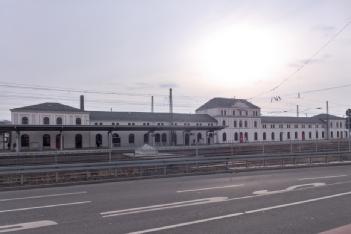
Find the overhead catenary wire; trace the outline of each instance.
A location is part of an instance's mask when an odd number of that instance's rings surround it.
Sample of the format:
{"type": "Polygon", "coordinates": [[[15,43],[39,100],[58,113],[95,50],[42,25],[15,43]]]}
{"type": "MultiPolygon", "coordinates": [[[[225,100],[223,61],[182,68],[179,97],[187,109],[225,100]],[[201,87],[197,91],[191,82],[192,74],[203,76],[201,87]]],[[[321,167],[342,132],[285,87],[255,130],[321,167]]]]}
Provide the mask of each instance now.
{"type": "Polygon", "coordinates": [[[320,47],[307,59],[295,70],[286,77],[280,82],[278,84],[271,88],[266,91],[264,91],[255,96],[248,98],[248,100],[251,100],[261,96],[275,91],[285,84],[286,82],[292,78],[301,71],[308,65],[310,64],[312,60],[316,57],[326,48],[334,41],[335,41],[337,37],[345,31],[345,29],[351,25],[351,20],[349,20],[331,37],[320,47]]]}

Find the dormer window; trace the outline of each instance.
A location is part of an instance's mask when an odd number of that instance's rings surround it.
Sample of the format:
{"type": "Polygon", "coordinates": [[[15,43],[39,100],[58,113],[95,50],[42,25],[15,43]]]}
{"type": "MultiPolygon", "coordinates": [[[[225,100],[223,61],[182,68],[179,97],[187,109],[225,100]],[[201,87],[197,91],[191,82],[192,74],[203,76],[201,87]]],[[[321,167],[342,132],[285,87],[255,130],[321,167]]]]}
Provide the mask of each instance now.
{"type": "Polygon", "coordinates": [[[49,125],[50,124],[50,120],[49,117],[44,117],[43,120],[43,124],[45,125],[49,125]]]}
{"type": "Polygon", "coordinates": [[[57,117],[56,121],[56,125],[62,125],[63,122],[61,117],[57,117]]]}
{"type": "Polygon", "coordinates": [[[22,117],[22,121],[20,122],[24,125],[27,125],[29,122],[28,117],[22,117]]]}
{"type": "Polygon", "coordinates": [[[76,118],[76,125],[81,125],[81,122],[82,124],[81,118],[76,118]]]}

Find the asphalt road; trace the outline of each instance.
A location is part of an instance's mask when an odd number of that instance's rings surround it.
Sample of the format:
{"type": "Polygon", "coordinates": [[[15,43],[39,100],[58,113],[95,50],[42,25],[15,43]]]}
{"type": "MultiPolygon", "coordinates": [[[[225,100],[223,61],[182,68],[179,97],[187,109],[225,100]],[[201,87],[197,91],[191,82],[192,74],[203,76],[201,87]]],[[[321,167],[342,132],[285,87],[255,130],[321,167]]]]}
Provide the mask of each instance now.
{"type": "MultiPolygon", "coordinates": [[[[236,174],[226,174],[169,178],[58,187],[32,189],[0,192],[0,233],[16,232],[21,233],[125,233],[259,233],[318,233],[346,225],[351,224],[351,166],[334,166],[332,167],[309,168],[269,171],[248,172],[236,174]]],[[[346,233],[351,233],[351,228],[346,227],[346,233]]]]}

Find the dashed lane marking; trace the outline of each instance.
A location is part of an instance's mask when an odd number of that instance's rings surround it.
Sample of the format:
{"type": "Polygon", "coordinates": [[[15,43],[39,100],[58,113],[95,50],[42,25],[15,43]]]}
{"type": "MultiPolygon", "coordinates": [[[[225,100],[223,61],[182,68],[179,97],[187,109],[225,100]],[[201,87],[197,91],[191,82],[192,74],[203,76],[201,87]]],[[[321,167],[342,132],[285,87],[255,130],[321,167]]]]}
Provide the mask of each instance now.
{"type": "Polygon", "coordinates": [[[68,206],[79,205],[89,203],[92,201],[80,201],[82,202],[65,203],[59,204],[55,204],[42,206],[30,207],[20,208],[4,210],[0,210],[0,213],[14,212],[19,211],[24,211],[38,209],[51,208],[55,207],[68,206]]]}
{"type": "Polygon", "coordinates": [[[182,190],[178,190],[177,193],[193,192],[202,191],[209,190],[220,189],[224,189],[229,188],[240,187],[244,185],[242,184],[237,184],[235,185],[220,186],[214,187],[200,188],[196,189],[182,190]]]}
{"type": "Polygon", "coordinates": [[[55,225],[57,225],[57,223],[53,221],[49,220],[40,220],[42,221],[29,222],[25,223],[21,223],[10,225],[6,225],[0,226],[0,233],[3,233],[17,231],[29,229],[31,229],[43,227],[55,225]]]}
{"type": "Polygon", "coordinates": [[[88,192],[84,191],[80,191],[82,192],[63,193],[53,194],[40,195],[32,196],[22,197],[8,198],[0,199],[0,202],[3,202],[17,200],[35,199],[50,197],[66,196],[75,195],[85,194],[88,192]]]}
{"type": "Polygon", "coordinates": [[[298,179],[299,181],[308,180],[322,179],[337,178],[342,177],[346,177],[349,175],[334,175],[332,176],[326,176],[320,177],[316,177],[302,178],[298,179]]]}

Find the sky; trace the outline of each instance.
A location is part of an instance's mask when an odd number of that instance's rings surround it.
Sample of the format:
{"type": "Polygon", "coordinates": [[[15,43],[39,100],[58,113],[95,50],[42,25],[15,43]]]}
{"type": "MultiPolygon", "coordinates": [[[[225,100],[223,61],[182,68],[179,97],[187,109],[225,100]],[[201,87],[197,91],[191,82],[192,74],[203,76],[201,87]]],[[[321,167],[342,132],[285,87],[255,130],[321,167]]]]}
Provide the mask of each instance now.
{"type": "Polygon", "coordinates": [[[10,119],[10,109],[45,102],[57,102],[79,107],[79,95],[85,94],[86,110],[127,111],[150,111],[151,95],[155,100],[155,111],[163,112],[168,111],[168,89],[173,88],[175,112],[192,113],[203,103],[214,97],[244,98],[261,107],[264,115],[296,115],[296,105],[300,106],[301,116],[311,116],[325,111],[325,102],[329,101],[330,113],[343,117],[346,109],[351,108],[351,0],[297,0],[291,1],[255,0],[124,0],[0,0],[0,119],[10,119]]]}

